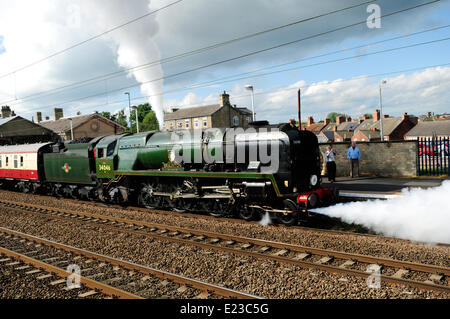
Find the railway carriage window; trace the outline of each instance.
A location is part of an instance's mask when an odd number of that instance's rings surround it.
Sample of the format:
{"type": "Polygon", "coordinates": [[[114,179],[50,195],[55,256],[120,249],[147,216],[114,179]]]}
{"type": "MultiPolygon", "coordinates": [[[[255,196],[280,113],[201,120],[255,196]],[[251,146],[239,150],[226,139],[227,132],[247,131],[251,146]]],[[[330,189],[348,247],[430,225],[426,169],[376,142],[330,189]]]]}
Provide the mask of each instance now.
{"type": "Polygon", "coordinates": [[[23,167],[24,165],[24,159],[22,155],[20,158],[20,167],[23,167]]]}
{"type": "Polygon", "coordinates": [[[14,168],[18,168],[18,156],[16,155],[14,155],[14,168]]]}
{"type": "Polygon", "coordinates": [[[10,157],[6,156],[6,167],[8,167],[9,163],[9,158],[10,157]]]}
{"type": "Polygon", "coordinates": [[[2,166],[2,157],[0,154],[0,169],[2,166]]]}

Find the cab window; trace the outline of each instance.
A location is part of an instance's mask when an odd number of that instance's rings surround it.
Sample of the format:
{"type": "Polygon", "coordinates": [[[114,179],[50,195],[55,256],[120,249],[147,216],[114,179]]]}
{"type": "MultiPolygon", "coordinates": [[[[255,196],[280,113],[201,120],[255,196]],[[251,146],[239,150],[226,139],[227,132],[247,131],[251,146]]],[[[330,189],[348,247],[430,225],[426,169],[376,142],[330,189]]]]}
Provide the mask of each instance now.
{"type": "Polygon", "coordinates": [[[117,141],[112,142],[114,143],[109,144],[108,148],[107,149],[107,154],[106,156],[108,157],[113,155],[114,153],[114,152],[116,145],[117,141]]]}
{"type": "Polygon", "coordinates": [[[98,151],[98,158],[103,158],[104,156],[104,149],[103,148],[99,148],[98,151]]]}

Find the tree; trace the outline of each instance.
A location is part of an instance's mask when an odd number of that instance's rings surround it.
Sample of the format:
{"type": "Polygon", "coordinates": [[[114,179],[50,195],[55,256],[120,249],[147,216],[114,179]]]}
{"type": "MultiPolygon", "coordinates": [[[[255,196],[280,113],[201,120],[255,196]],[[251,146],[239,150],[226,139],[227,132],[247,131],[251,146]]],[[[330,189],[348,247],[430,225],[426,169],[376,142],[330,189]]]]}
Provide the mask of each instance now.
{"type": "MultiPolygon", "coordinates": [[[[159,129],[159,124],[157,120],[156,116],[150,104],[146,103],[137,106],[138,113],[139,127],[141,132],[155,130],[159,129]]],[[[136,111],[137,110],[133,109],[130,116],[131,128],[131,132],[136,132],[136,111]]]]}
{"type": "Polygon", "coordinates": [[[345,121],[347,119],[348,115],[340,113],[334,112],[332,112],[327,115],[328,120],[329,118],[331,123],[336,123],[336,118],[340,116],[343,116],[345,121]]]}

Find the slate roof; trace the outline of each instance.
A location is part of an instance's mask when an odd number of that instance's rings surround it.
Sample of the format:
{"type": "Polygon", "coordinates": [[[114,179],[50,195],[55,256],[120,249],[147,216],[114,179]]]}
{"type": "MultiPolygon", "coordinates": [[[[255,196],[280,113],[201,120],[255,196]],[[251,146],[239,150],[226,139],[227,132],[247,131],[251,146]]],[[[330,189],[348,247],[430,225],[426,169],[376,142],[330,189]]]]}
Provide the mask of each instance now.
{"type": "Polygon", "coordinates": [[[63,118],[56,121],[52,120],[53,121],[43,121],[38,124],[57,133],[62,133],[70,131],[70,119],[72,119],[72,128],[74,129],[80,126],[93,118],[97,118],[111,123],[112,124],[125,129],[125,128],[118,124],[96,113],[91,114],[75,116],[67,118],[63,118]]]}
{"type": "MultiPolygon", "coordinates": [[[[359,131],[363,134],[369,139],[381,139],[380,131],[363,130],[357,130],[359,131]]],[[[384,131],[384,128],[383,129],[384,131]]]]}
{"type": "Polygon", "coordinates": [[[338,125],[337,130],[338,131],[354,131],[357,127],[358,129],[359,123],[354,121],[352,122],[345,122],[338,125]]]}
{"type": "MultiPolygon", "coordinates": [[[[164,115],[164,121],[173,120],[202,117],[211,116],[222,108],[222,106],[218,104],[213,105],[201,106],[198,107],[182,108],[172,113],[168,113],[164,115]]],[[[244,107],[234,108],[242,114],[252,114],[252,111],[244,107]]]]}
{"type": "MultiPolygon", "coordinates": [[[[403,120],[402,117],[391,117],[393,118],[388,118],[382,119],[383,127],[383,135],[385,136],[389,136],[398,126],[403,120]]],[[[380,121],[374,121],[373,119],[369,119],[364,121],[358,126],[357,131],[372,131],[373,128],[376,128],[379,132],[380,128],[380,121]]],[[[378,132],[378,137],[380,136],[378,132]]]]}
{"type": "Polygon", "coordinates": [[[435,135],[440,136],[450,136],[450,121],[441,120],[439,121],[430,121],[420,122],[405,135],[405,137],[418,136],[431,136],[435,135]]]}

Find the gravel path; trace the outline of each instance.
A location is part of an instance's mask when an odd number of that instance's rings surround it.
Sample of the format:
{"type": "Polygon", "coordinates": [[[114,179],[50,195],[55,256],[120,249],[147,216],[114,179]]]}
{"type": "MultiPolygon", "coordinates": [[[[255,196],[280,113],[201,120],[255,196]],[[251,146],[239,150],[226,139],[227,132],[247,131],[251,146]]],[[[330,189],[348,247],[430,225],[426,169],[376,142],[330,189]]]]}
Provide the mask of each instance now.
{"type": "MultiPolygon", "coordinates": [[[[150,239],[146,237],[109,231],[100,228],[95,225],[83,225],[73,224],[69,221],[64,224],[57,220],[45,217],[32,216],[25,213],[12,212],[5,208],[1,208],[0,221],[1,226],[75,246],[118,258],[124,259],[149,266],[232,288],[268,298],[450,298],[449,294],[424,291],[408,287],[383,284],[381,289],[371,289],[367,287],[364,279],[331,274],[316,270],[303,269],[295,266],[287,267],[278,263],[204,250],[191,246],[150,239]]],[[[29,201],[35,203],[34,196],[29,196],[29,201]]],[[[63,206],[72,209],[65,201],[63,206]]],[[[127,211],[121,214],[131,213],[127,211]]]]}

